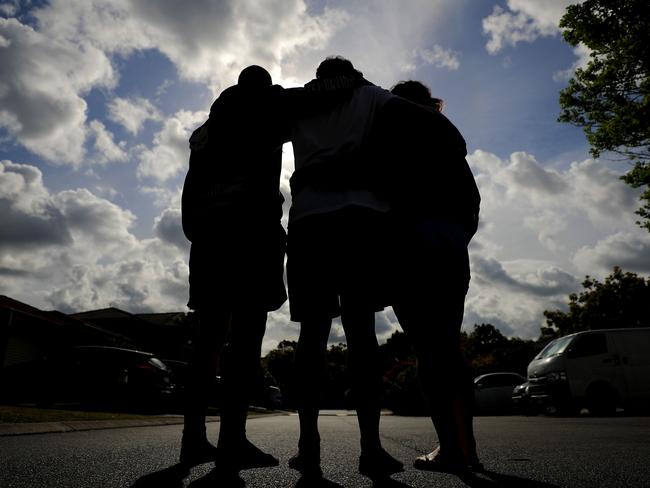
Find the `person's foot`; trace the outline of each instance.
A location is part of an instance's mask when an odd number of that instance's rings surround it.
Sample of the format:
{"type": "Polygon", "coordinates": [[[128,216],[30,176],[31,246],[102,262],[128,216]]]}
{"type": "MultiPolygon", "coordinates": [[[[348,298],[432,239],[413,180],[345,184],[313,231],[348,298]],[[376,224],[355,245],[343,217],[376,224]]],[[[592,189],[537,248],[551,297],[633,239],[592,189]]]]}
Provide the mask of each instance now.
{"type": "MultiPolygon", "coordinates": [[[[444,456],[439,447],[434,450],[434,451],[416,458],[413,463],[413,467],[420,470],[440,472],[453,473],[465,472],[471,469],[469,465],[463,459],[444,456]]],[[[480,465],[477,458],[476,463],[480,465]]]]}
{"type": "Polygon", "coordinates": [[[484,470],[485,469],[483,465],[480,461],[477,455],[473,455],[467,462],[467,465],[470,470],[479,472],[484,470]]]}
{"type": "Polygon", "coordinates": [[[185,467],[191,467],[210,462],[216,461],[219,455],[219,450],[214,446],[205,438],[198,438],[191,441],[184,438],[181,445],[180,458],[180,464],[185,467]]]}
{"type": "Polygon", "coordinates": [[[289,459],[288,464],[289,467],[301,473],[305,477],[322,477],[322,470],[320,464],[320,456],[319,452],[308,452],[304,450],[299,450],[299,452],[291,458],[289,459]]]}
{"type": "MultiPolygon", "coordinates": [[[[213,488],[217,486],[231,488],[242,488],[246,486],[245,481],[240,477],[238,472],[227,470],[225,471],[221,470],[217,467],[216,467],[206,475],[193,481],[187,485],[187,488],[213,488]]],[[[163,483],[155,486],[168,486],[163,483]]]]}
{"type": "Polygon", "coordinates": [[[242,443],[236,446],[230,446],[220,445],[217,449],[219,453],[216,465],[221,468],[236,470],[279,466],[279,460],[272,455],[263,451],[252,443],[246,438],[242,443]]]}
{"type": "Polygon", "coordinates": [[[359,472],[362,474],[371,478],[383,476],[388,476],[392,474],[404,471],[403,467],[403,463],[393,457],[382,448],[381,448],[370,451],[362,451],[359,460],[359,472]]]}

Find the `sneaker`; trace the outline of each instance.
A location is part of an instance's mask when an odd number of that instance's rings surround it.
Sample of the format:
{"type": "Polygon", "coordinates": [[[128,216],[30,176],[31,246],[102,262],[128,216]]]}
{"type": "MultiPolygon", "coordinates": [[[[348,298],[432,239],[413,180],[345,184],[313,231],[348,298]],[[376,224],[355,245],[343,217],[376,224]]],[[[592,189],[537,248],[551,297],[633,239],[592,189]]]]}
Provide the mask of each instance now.
{"type": "Polygon", "coordinates": [[[442,456],[439,449],[438,449],[428,454],[423,455],[416,458],[413,463],[413,467],[420,470],[449,473],[460,473],[469,471],[469,466],[461,460],[451,459],[442,456]]]}
{"type": "Polygon", "coordinates": [[[368,452],[362,452],[359,461],[359,472],[362,474],[371,478],[385,476],[404,471],[403,463],[393,457],[381,447],[379,450],[368,452]]]}

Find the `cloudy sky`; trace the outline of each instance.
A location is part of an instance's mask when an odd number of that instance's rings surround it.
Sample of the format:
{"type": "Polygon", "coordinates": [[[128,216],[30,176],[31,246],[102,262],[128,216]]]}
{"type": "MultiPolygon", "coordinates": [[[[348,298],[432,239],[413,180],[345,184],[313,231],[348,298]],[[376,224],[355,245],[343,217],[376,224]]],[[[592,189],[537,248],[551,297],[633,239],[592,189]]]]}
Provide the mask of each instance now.
{"type": "MultiPolygon", "coordinates": [[[[249,64],[265,65],[277,83],[294,87],[310,80],[319,61],[335,53],[349,58],[372,81],[389,89],[398,80],[419,79],[446,102],[445,112],[467,138],[471,164],[483,198],[480,230],[471,246],[473,272],[464,328],[489,321],[510,336],[537,337],[544,309],[562,307],[586,274],[603,278],[615,264],[647,276],[650,271],[650,235],[634,225],[638,194],[619,181],[624,163],[590,159],[582,130],[558,123],[558,94],[575,68],[586,61],[588,53],[564,43],[557,24],[569,0],[266,0],[157,0],[92,0],[0,1],[0,293],[41,308],[71,312],[113,306],[132,312],[162,312],[186,309],[189,245],[180,231],[180,190],[187,167],[189,134],[205,120],[211,102],[249,64]]],[[[270,315],[265,351],[275,346],[280,339],[297,337],[298,325],[289,321],[286,307],[270,315]]],[[[398,326],[389,310],[377,316],[377,332],[383,339],[398,326]]],[[[286,196],[293,163],[291,145],[285,146],[282,189],[286,196]]]]}

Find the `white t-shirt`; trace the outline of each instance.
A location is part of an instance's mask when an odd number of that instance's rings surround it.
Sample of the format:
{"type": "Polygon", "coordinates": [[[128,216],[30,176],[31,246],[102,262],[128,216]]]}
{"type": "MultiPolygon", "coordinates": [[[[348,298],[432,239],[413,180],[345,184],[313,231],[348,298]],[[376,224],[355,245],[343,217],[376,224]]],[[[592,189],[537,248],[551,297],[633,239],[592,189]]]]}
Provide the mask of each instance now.
{"type": "MultiPolygon", "coordinates": [[[[343,154],[350,153],[359,149],[369,136],[372,130],[377,112],[389,100],[395,96],[378,86],[363,86],[355,89],[350,98],[332,110],[321,113],[314,117],[300,120],[293,126],[291,139],[293,146],[296,170],[315,164],[321,164],[343,154]]],[[[293,197],[289,218],[290,223],[309,215],[331,212],[352,205],[358,205],[381,211],[389,211],[389,204],[370,191],[357,189],[338,191],[325,191],[307,186],[293,197]]]]}

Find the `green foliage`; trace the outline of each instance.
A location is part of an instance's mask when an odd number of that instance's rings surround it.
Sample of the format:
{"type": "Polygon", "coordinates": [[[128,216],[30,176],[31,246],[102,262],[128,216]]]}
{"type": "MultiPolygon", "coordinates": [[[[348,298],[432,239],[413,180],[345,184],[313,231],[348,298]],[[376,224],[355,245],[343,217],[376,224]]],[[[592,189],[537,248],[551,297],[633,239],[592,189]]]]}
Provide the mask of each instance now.
{"type": "Polygon", "coordinates": [[[579,294],[569,294],[568,312],[556,310],[544,312],[548,326],[541,331],[546,337],[561,336],[584,330],[630,327],[641,327],[650,325],[650,281],[638,276],[634,273],[624,272],[616,266],[610,275],[606,277],[603,283],[588,276],[582,284],[585,290],[579,294]]]}
{"type": "MultiPolygon", "coordinates": [[[[296,403],[298,386],[294,380],[295,375],[294,366],[295,351],[297,347],[297,342],[284,340],[279,343],[277,348],[270,351],[262,360],[262,368],[272,378],[267,378],[267,383],[277,385],[281,390],[285,404],[290,408],[295,407],[296,403]]],[[[342,343],[331,345],[327,351],[327,377],[323,385],[323,408],[344,408],[346,402],[345,398],[346,392],[350,387],[347,371],[347,345],[342,343]]]]}
{"type": "Polygon", "coordinates": [[[277,348],[269,352],[262,360],[262,368],[274,379],[274,383],[281,389],[284,403],[288,406],[292,406],[295,402],[295,394],[293,380],[293,370],[295,350],[298,342],[285,340],[280,342],[277,348]]]}
{"type": "Polygon", "coordinates": [[[633,169],[623,176],[622,179],[629,185],[635,188],[647,187],[641,196],[641,200],[647,201],[645,205],[637,210],[636,213],[643,219],[636,223],[650,231],[650,164],[646,162],[637,162],[633,169]]]}
{"type": "Polygon", "coordinates": [[[329,346],[327,353],[327,378],[324,387],[324,392],[323,407],[328,408],[342,408],[346,407],[346,393],[350,388],[350,381],[347,372],[347,345],[343,343],[329,346]]]}
{"type": "Polygon", "coordinates": [[[492,372],[508,371],[515,372],[525,375],[528,364],[536,354],[544,346],[536,341],[529,341],[518,338],[507,338],[492,324],[475,325],[471,334],[463,333],[461,340],[461,345],[463,353],[471,368],[474,376],[492,372]]]}
{"type": "MultiPolygon", "coordinates": [[[[538,341],[525,340],[518,338],[507,338],[492,324],[475,325],[472,333],[461,332],[461,349],[472,370],[473,377],[486,373],[506,371],[516,372],[525,375],[528,364],[550,339],[546,338],[538,341]]],[[[386,406],[399,415],[423,415],[428,411],[416,375],[416,362],[408,336],[402,332],[396,331],[381,348],[385,365],[384,381],[386,388],[386,406]]]]}
{"type": "MultiPolygon", "coordinates": [[[[417,376],[416,360],[409,337],[401,331],[395,331],[387,341],[380,346],[380,359],[383,370],[384,382],[384,405],[400,415],[426,415],[428,411],[417,376]]],[[[488,372],[509,371],[525,374],[527,365],[548,340],[542,343],[514,338],[507,338],[494,326],[490,324],[476,325],[471,333],[461,333],[461,348],[466,358],[471,364],[474,376],[488,372]]],[[[327,353],[328,374],[323,387],[324,396],[322,406],[326,408],[351,408],[352,404],[349,397],[350,381],[347,371],[347,347],[344,343],[329,346],[327,353]]],[[[277,348],[269,352],[262,362],[265,368],[275,381],[269,379],[268,382],[277,384],[282,390],[284,400],[290,408],[295,406],[296,393],[298,385],[294,384],[294,356],[297,343],[290,341],[282,341],[277,348]]]]}
{"type": "Polygon", "coordinates": [[[429,411],[421,389],[417,376],[416,362],[414,358],[401,360],[393,364],[384,374],[385,396],[385,406],[396,414],[401,415],[426,415],[429,411]]]}
{"type": "Polygon", "coordinates": [[[597,158],[602,152],[613,152],[622,155],[633,164],[634,169],[623,177],[624,181],[634,187],[645,187],[646,191],[641,195],[642,207],[636,212],[644,219],[637,224],[650,231],[650,181],[648,166],[650,154],[650,2],[646,0],[587,0],[580,4],[569,6],[560,23],[566,41],[575,46],[581,43],[591,49],[590,61],[586,67],[577,69],[569,84],[560,94],[560,102],[562,109],[559,120],[582,127],[591,146],[591,153],[597,158]]]}

